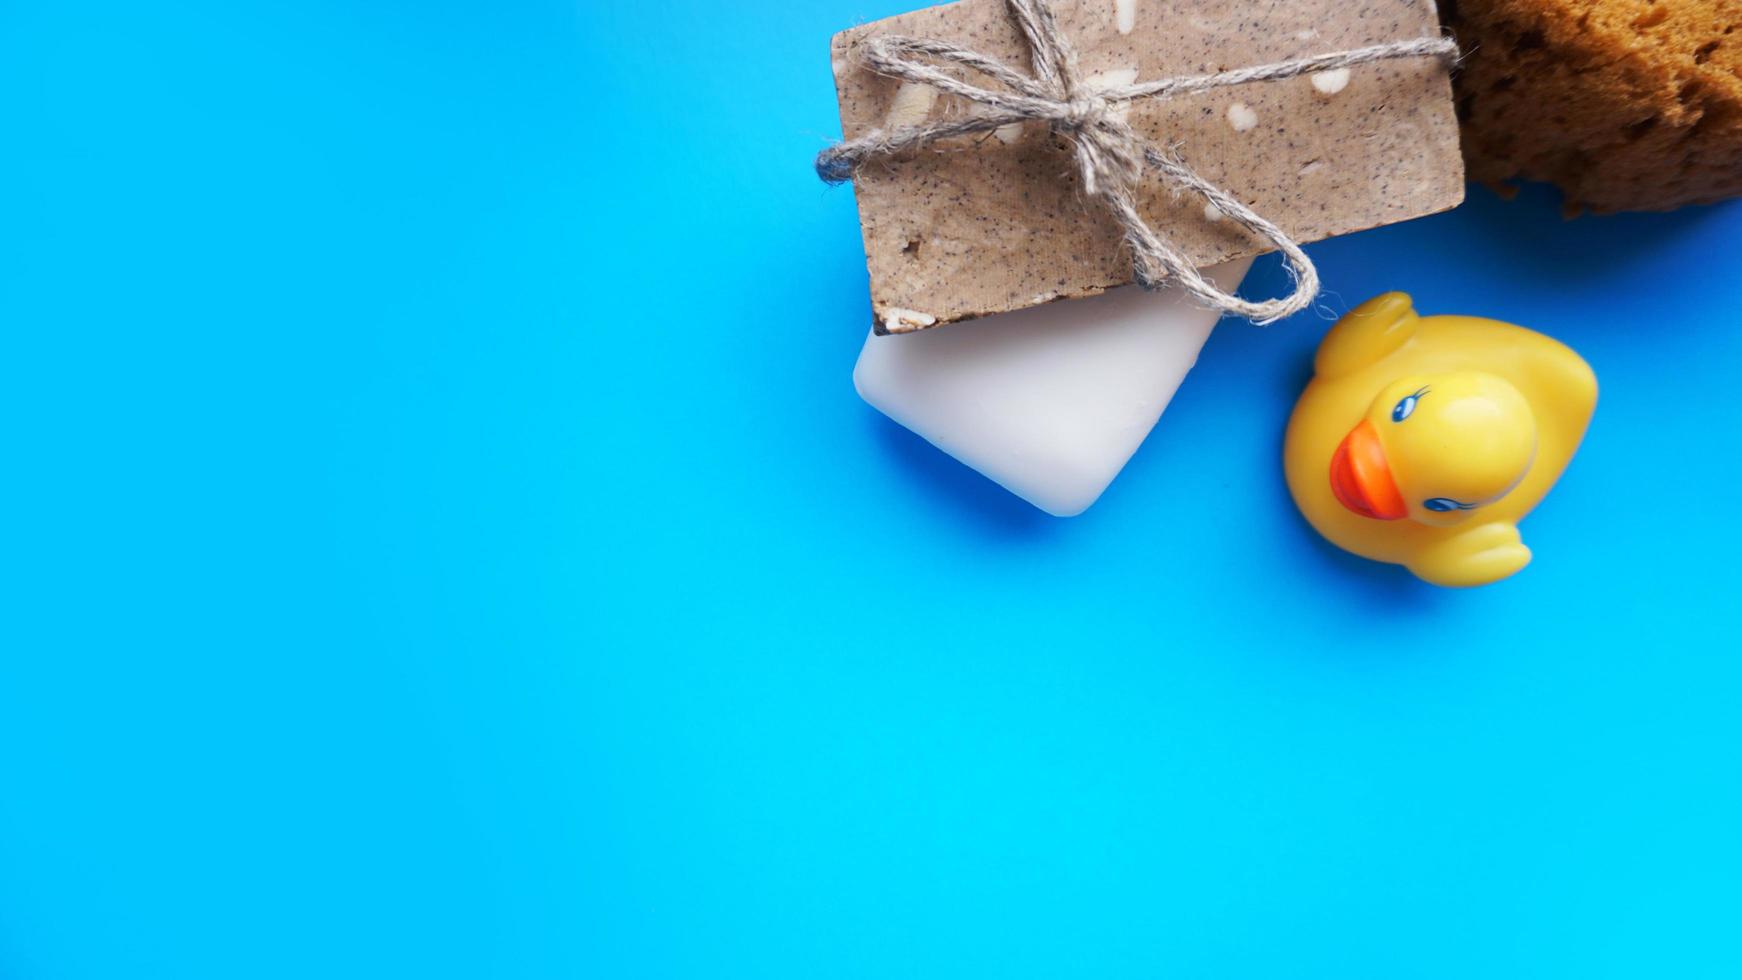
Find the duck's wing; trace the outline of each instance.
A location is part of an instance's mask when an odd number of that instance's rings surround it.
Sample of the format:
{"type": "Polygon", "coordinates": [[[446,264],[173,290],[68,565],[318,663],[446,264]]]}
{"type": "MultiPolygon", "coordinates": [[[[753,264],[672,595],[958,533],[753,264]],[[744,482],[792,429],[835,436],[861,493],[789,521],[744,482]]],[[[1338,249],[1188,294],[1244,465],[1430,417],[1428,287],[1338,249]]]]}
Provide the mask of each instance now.
{"type": "Polygon", "coordinates": [[[1315,372],[1319,377],[1331,378],[1352,373],[1381,360],[1402,345],[1414,332],[1419,319],[1409,295],[1402,292],[1389,292],[1368,300],[1352,310],[1337,322],[1322,341],[1315,358],[1315,372]]]}
{"type": "Polygon", "coordinates": [[[1524,391],[1531,400],[1545,448],[1562,459],[1562,466],[1576,451],[1593,416],[1598,396],[1598,383],[1593,370],[1585,360],[1569,347],[1554,338],[1532,331],[1529,335],[1529,355],[1523,366],[1526,375],[1524,391]]]}

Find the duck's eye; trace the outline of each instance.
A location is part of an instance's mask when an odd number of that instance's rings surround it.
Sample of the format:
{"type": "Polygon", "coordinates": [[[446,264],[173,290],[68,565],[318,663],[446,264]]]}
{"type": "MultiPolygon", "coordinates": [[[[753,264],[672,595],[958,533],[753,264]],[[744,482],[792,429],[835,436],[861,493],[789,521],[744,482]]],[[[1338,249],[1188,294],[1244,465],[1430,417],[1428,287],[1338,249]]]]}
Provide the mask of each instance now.
{"type": "Polygon", "coordinates": [[[1448,512],[1460,510],[1470,510],[1475,508],[1475,504],[1464,503],[1450,498],[1437,497],[1425,500],[1422,505],[1430,511],[1439,512],[1448,512]]]}
{"type": "Polygon", "coordinates": [[[1391,420],[1395,423],[1400,423],[1409,417],[1414,411],[1420,398],[1426,395],[1429,390],[1426,386],[1414,393],[1403,398],[1394,407],[1391,420]]]}

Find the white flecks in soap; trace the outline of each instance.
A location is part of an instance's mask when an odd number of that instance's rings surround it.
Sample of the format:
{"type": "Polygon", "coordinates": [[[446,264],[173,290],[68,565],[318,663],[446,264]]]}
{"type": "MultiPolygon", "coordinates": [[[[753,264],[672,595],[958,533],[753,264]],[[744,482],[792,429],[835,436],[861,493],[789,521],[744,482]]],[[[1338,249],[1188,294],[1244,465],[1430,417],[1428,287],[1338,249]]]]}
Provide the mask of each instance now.
{"type": "Polygon", "coordinates": [[[1128,35],[1134,30],[1136,13],[1136,0],[1115,0],[1116,26],[1119,33],[1123,35],[1128,35]]]}
{"type": "Polygon", "coordinates": [[[1226,114],[1229,123],[1236,132],[1245,132],[1255,128],[1259,120],[1256,112],[1243,102],[1235,102],[1229,106],[1226,114]]]}
{"type": "Polygon", "coordinates": [[[906,333],[932,326],[937,323],[936,317],[925,313],[903,308],[891,308],[885,309],[883,321],[885,330],[891,333],[906,333]]]}
{"type": "MultiPolygon", "coordinates": [[[[1139,69],[1133,68],[1107,70],[1094,74],[1085,79],[1082,84],[1088,89],[1098,91],[1132,85],[1137,79],[1139,69]]],[[[1132,103],[1124,101],[1111,109],[1110,115],[1119,122],[1128,122],[1132,103]]]]}
{"type": "Polygon", "coordinates": [[[1298,175],[1303,177],[1322,169],[1325,165],[1322,159],[1314,159],[1303,165],[1298,172],[1298,175]]]}
{"type": "Polygon", "coordinates": [[[1350,68],[1339,68],[1311,74],[1311,83],[1315,91],[1319,95],[1328,97],[1336,95],[1345,89],[1349,83],[1351,77],[1350,68]]]}
{"type": "MultiPolygon", "coordinates": [[[[1193,364],[1219,316],[1177,288],[1148,292],[1132,285],[1095,297],[1034,307],[902,336],[869,336],[854,371],[854,385],[868,404],[1041,509],[1060,517],[1080,513],[1096,501],[1152,429],[1193,364]]],[[[1221,289],[1236,289],[1251,260],[1241,260],[1203,270],[1221,289]]],[[[1191,465],[1188,451],[1174,458],[1181,465],[1191,465]]]]}
{"type": "Polygon", "coordinates": [[[1212,203],[1206,201],[1203,206],[1202,211],[1204,219],[1208,222],[1214,223],[1222,221],[1225,216],[1221,210],[1212,203]]]}
{"type": "Polygon", "coordinates": [[[994,130],[995,137],[1007,145],[1016,143],[1021,137],[1024,131],[1024,124],[1019,121],[1001,126],[994,130]]]}
{"type": "Polygon", "coordinates": [[[886,127],[891,128],[917,125],[925,121],[935,104],[938,92],[929,86],[911,82],[903,82],[896,93],[886,119],[886,127]]]}

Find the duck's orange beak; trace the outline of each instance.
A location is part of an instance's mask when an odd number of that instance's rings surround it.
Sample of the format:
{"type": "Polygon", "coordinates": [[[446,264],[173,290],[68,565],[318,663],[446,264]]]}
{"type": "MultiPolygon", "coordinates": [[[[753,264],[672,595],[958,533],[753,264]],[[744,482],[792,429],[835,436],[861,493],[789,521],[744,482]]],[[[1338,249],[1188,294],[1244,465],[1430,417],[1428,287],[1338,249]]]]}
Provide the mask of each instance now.
{"type": "Polygon", "coordinates": [[[1373,423],[1368,419],[1356,426],[1337,447],[1330,464],[1329,479],[1333,494],[1342,505],[1360,516],[1382,520],[1397,520],[1407,516],[1407,508],[1393,478],[1373,423]]]}

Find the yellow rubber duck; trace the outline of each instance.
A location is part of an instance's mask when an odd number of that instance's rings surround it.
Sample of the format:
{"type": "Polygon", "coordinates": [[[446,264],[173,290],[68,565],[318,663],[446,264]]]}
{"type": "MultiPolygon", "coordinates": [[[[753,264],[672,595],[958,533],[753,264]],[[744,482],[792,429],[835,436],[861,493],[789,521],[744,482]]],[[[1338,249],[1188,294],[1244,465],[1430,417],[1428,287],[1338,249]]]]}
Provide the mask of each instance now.
{"type": "Polygon", "coordinates": [[[1475,586],[1498,581],[1522,569],[1531,558],[1516,525],[1545,496],[1577,450],[1596,405],[1597,383],[1591,368],[1572,350],[1545,335],[1497,321],[1465,316],[1419,317],[1408,294],[1391,292],[1368,301],[1346,315],[1328,332],[1315,357],[1315,376],[1299,399],[1288,426],[1284,451],[1286,479],[1299,509],[1316,530],[1339,548],[1376,560],[1403,565],[1422,580],[1445,586],[1475,586]]]}

